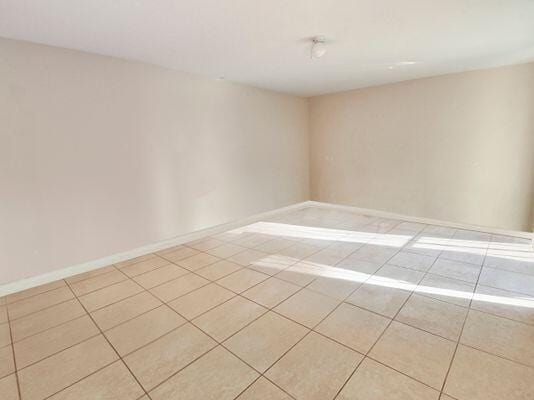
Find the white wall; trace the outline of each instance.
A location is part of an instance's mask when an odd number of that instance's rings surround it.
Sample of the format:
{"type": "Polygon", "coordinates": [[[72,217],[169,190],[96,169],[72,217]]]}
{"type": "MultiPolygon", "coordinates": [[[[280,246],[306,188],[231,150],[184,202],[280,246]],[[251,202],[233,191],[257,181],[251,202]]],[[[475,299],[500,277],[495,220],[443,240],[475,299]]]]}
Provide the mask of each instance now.
{"type": "Polygon", "coordinates": [[[534,63],[423,79],[316,97],[310,102],[311,198],[316,200],[383,210],[421,217],[515,230],[531,230],[533,222],[534,188],[534,63]]]}
{"type": "Polygon", "coordinates": [[[149,65],[0,38],[0,284],[124,251],[178,235],[308,199],[308,100],[224,82],[205,79],[149,65]]]}

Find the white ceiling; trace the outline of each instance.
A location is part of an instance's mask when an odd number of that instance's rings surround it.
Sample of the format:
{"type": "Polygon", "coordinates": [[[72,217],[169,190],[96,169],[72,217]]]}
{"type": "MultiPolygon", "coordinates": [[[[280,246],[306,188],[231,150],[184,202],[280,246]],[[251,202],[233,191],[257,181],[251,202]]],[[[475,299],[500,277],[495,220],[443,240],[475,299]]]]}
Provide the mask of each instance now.
{"type": "Polygon", "coordinates": [[[459,71],[530,61],[534,61],[534,0],[188,0],[0,0],[0,36],[141,61],[180,70],[306,96],[459,71]],[[321,34],[331,39],[327,54],[320,60],[310,60],[308,38],[321,34]],[[397,64],[408,61],[418,62],[410,65],[397,64]]]}

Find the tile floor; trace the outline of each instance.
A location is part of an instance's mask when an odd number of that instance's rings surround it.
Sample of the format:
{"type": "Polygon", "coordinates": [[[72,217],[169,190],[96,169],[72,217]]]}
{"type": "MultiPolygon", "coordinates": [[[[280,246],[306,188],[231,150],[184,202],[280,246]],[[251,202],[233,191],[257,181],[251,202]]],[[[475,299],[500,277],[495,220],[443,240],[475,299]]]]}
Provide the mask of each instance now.
{"type": "Polygon", "coordinates": [[[383,399],[499,400],[534,399],[534,253],[528,240],[314,208],[309,208],[130,260],[0,298],[0,396],[1,400],[78,399],[168,400],[173,399],[240,399],[370,400],[383,399]]]}

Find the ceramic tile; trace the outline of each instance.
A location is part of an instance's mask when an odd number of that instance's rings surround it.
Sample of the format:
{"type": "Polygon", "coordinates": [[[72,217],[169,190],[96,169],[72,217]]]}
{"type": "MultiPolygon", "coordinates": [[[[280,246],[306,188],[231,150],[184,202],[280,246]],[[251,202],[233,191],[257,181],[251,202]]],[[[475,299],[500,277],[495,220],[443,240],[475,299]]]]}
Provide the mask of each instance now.
{"type": "Polygon", "coordinates": [[[250,301],[238,296],[216,307],[193,320],[193,323],[216,340],[220,342],[226,339],[261,315],[268,310],[250,301]]]}
{"type": "Polygon", "coordinates": [[[533,275],[534,273],[534,252],[518,251],[511,252],[514,255],[509,255],[510,251],[508,250],[495,250],[489,249],[484,262],[484,266],[494,268],[505,270],[512,272],[523,273],[533,275]]]}
{"type": "Polygon", "coordinates": [[[411,292],[406,290],[365,283],[361,286],[345,300],[346,302],[388,317],[393,318],[409,297],[411,292]]]}
{"type": "Polygon", "coordinates": [[[506,318],[529,324],[534,325],[534,297],[523,295],[519,293],[478,285],[471,305],[471,308],[506,318]]]}
{"type": "Polygon", "coordinates": [[[83,341],[97,335],[99,331],[92,321],[87,315],[42,332],[18,342],[14,346],[17,368],[21,369],[42,359],[83,341]]]}
{"type": "Polygon", "coordinates": [[[157,258],[156,254],[148,254],[140,256],[134,258],[119,262],[115,263],[115,267],[120,268],[121,268],[145,261],[153,258],[157,258]]]}
{"type": "Polygon", "coordinates": [[[68,400],[72,399],[81,400],[108,399],[119,400],[133,400],[137,399],[145,393],[121,361],[117,361],[112,364],[85,378],[79,382],[63,390],[50,398],[50,400],[68,400]]]}
{"type": "Polygon", "coordinates": [[[111,265],[108,266],[92,270],[66,278],[65,279],[66,282],[72,285],[73,284],[80,281],[98,276],[106,273],[111,272],[116,270],[115,266],[111,265]]]}
{"type": "Polygon", "coordinates": [[[189,273],[169,282],[165,283],[150,290],[151,293],[164,302],[168,302],[179,297],[208,284],[209,281],[195,274],[189,273]]]}
{"type": "Polygon", "coordinates": [[[217,343],[192,325],[187,323],[125,357],[125,362],[146,390],[150,390],[174,374],[217,345],[217,343]]]}
{"type": "Polygon", "coordinates": [[[130,279],[122,282],[103,288],[80,297],[79,299],[83,306],[90,312],[94,311],[98,309],[119,301],[143,291],[142,287],[130,279]]]}
{"type": "Polygon", "coordinates": [[[435,261],[437,257],[408,252],[406,251],[401,251],[388,261],[389,264],[412,269],[424,272],[427,272],[435,261]]]}
{"type": "Polygon", "coordinates": [[[5,296],[6,304],[8,304],[19,301],[25,299],[47,292],[51,291],[55,289],[61,288],[66,286],[66,283],[62,280],[52,282],[34,287],[21,291],[5,296]]]}
{"type": "Polygon", "coordinates": [[[208,266],[202,268],[196,271],[197,274],[209,280],[214,281],[231,274],[243,268],[243,267],[237,264],[230,262],[226,260],[222,260],[208,266]]]}
{"type": "Polygon", "coordinates": [[[387,329],[370,352],[369,356],[395,369],[440,391],[456,346],[455,342],[450,341],[394,321],[387,329]]]}
{"type": "Polygon", "coordinates": [[[63,285],[62,287],[38,294],[31,297],[28,297],[13,303],[8,304],[8,311],[10,319],[14,320],[19,318],[55,305],[73,298],[74,296],[69,288],[63,285]]]}
{"type": "Polygon", "coordinates": [[[534,392],[534,369],[464,346],[460,345],[456,353],[443,391],[458,399],[479,400],[524,400],[531,399],[534,392]]]}
{"type": "Polygon", "coordinates": [[[22,398],[28,400],[43,399],[54,394],[118,359],[116,354],[103,337],[100,335],[63,351],[19,371],[19,380],[22,398]]]}
{"type": "Polygon", "coordinates": [[[200,253],[199,251],[192,248],[181,245],[180,246],[176,246],[170,249],[164,250],[157,253],[161,255],[160,256],[171,262],[176,263],[186,258],[191,257],[200,253]]]}
{"type": "Polygon", "coordinates": [[[14,372],[15,370],[13,356],[13,351],[12,346],[8,345],[0,348],[0,379],[14,372]]]}
{"type": "Polygon", "coordinates": [[[145,289],[149,289],[165,283],[172,280],[184,275],[190,273],[185,269],[173,264],[170,264],[154,270],[137,276],[132,279],[145,289]]]}
{"type": "Polygon", "coordinates": [[[367,244],[352,254],[353,258],[372,263],[380,264],[384,264],[396,254],[400,250],[395,247],[391,247],[376,245],[367,244]]]}
{"type": "Polygon", "coordinates": [[[145,291],[128,298],[115,303],[91,313],[92,317],[102,330],[107,330],[111,328],[157,307],[161,305],[162,303],[152,295],[145,291]]]}
{"type": "Polygon", "coordinates": [[[311,290],[303,289],[292,296],[274,308],[275,311],[293,320],[310,328],[312,328],[331,312],[340,302],[334,299],[312,291],[311,290]]]}
{"type": "Polygon", "coordinates": [[[165,305],[141,315],[123,324],[117,326],[105,332],[105,335],[120,355],[123,356],[154,340],[172,330],[185,323],[186,321],[165,305]]]}
{"type": "Polygon", "coordinates": [[[11,336],[10,327],[8,323],[6,322],[7,323],[0,324],[0,347],[8,346],[11,342],[11,336]]]}
{"type": "Polygon", "coordinates": [[[512,272],[496,269],[484,267],[482,270],[479,280],[479,284],[506,290],[525,294],[530,296],[534,296],[534,276],[525,274],[512,272]]]}
{"type": "Polygon", "coordinates": [[[438,275],[471,283],[476,283],[480,272],[480,267],[472,264],[464,263],[457,261],[451,261],[446,259],[438,258],[429,271],[431,273],[438,275]]]}
{"type": "Polygon", "coordinates": [[[0,391],[3,400],[19,400],[19,396],[18,391],[16,378],[15,374],[12,374],[0,379],[0,391]]]}
{"type": "Polygon", "coordinates": [[[301,289],[300,287],[291,283],[272,277],[245,291],[242,295],[247,298],[268,308],[273,308],[296,292],[301,289]]]}
{"type": "Polygon", "coordinates": [[[0,324],[8,322],[7,306],[0,306],[0,324]]]}
{"type": "Polygon", "coordinates": [[[207,266],[216,262],[220,260],[219,258],[206,253],[200,253],[195,255],[181,260],[176,262],[180,266],[191,271],[195,271],[203,267],[207,266]]]}
{"type": "Polygon", "coordinates": [[[118,270],[116,269],[111,270],[111,271],[79,281],[69,285],[76,296],[80,296],[102,288],[128,279],[128,277],[118,270]]]}
{"type": "Polygon", "coordinates": [[[235,296],[235,294],[230,291],[212,283],[202,287],[176,299],[168,304],[169,306],[187,319],[192,319],[209,310],[221,304],[235,296]]]}
{"type": "Polygon", "coordinates": [[[147,259],[133,264],[130,264],[120,268],[120,271],[127,275],[127,276],[132,277],[154,270],[165,265],[169,264],[169,260],[156,256],[147,259]]]}
{"type": "Polygon", "coordinates": [[[271,380],[296,399],[317,400],[328,400],[333,399],[339,390],[352,373],[362,359],[362,355],[317,334],[312,332],[287,353],[272,367],[266,373],[267,378],[271,380]]]}
{"type": "Polygon", "coordinates": [[[245,268],[240,270],[218,280],[216,283],[236,293],[240,293],[261,282],[269,278],[269,276],[259,272],[245,268]]]}
{"type": "Polygon", "coordinates": [[[222,245],[206,251],[208,254],[221,258],[227,258],[239,253],[240,253],[246,250],[246,248],[234,244],[228,243],[226,243],[222,245]]]}
{"type": "Polygon", "coordinates": [[[185,244],[185,246],[192,248],[196,250],[205,252],[206,251],[224,244],[226,243],[222,241],[217,239],[208,237],[209,238],[202,238],[202,239],[191,242],[185,244]]]}
{"type": "Polygon", "coordinates": [[[396,318],[396,320],[415,327],[446,338],[451,340],[458,341],[467,312],[466,308],[427,297],[413,294],[402,308],[396,318]]]}
{"type": "Polygon", "coordinates": [[[427,274],[419,284],[415,290],[417,294],[423,295],[429,297],[465,307],[469,305],[472,298],[475,285],[471,283],[464,282],[459,280],[453,279],[431,274],[427,274]]]}
{"type": "Polygon", "coordinates": [[[306,334],[309,330],[291,321],[272,312],[268,312],[237,333],[224,342],[224,346],[236,355],[258,371],[263,373],[267,369],[306,334]]]}
{"type": "Polygon", "coordinates": [[[305,286],[307,285],[317,278],[320,274],[324,273],[322,268],[301,262],[299,262],[274,275],[279,279],[292,283],[299,286],[305,286]]]}
{"type": "Polygon", "coordinates": [[[532,345],[534,336],[534,327],[529,325],[473,310],[471,310],[467,318],[460,342],[466,345],[506,358],[534,367],[534,346],[532,345]]]}
{"type": "Polygon", "coordinates": [[[389,324],[390,320],[370,312],[348,304],[343,303],[315,328],[316,331],[337,341],[361,353],[366,354],[389,324]]]}
{"type": "Polygon", "coordinates": [[[257,373],[229,352],[219,346],[190,365],[149,393],[153,400],[165,400],[178,398],[182,400],[233,400],[258,377],[257,373]]]}
{"type": "Polygon", "coordinates": [[[306,287],[309,289],[339,300],[343,300],[351,294],[355,290],[361,285],[361,282],[351,280],[350,277],[319,277],[306,287]]]}
{"type": "Polygon", "coordinates": [[[268,254],[251,249],[248,249],[244,251],[236,254],[228,258],[228,260],[235,263],[240,265],[245,266],[258,261],[269,256],[268,254]]]}
{"type": "Polygon", "coordinates": [[[255,382],[240,395],[236,400],[262,400],[266,399],[273,400],[291,400],[291,397],[284,392],[272,383],[263,377],[261,377],[255,382]]]}
{"type": "Polygon", "coordinates": [[[433,389],[390,368],[368,358],[366,358],[361,364],[340,393],[335,400],[376,400],[380,399],[397,400],[438,400],[440,392],[433,389]]]}

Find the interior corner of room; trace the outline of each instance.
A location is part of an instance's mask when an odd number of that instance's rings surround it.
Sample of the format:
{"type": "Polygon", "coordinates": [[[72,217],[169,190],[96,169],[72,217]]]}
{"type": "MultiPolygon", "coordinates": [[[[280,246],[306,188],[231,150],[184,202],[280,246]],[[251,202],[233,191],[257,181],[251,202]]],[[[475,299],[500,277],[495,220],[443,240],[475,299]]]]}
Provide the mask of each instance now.
{"type": "Polygon", "coordinates": [[[180,72],[148,64],[8,39],[0,39],[0,119],[2,126],[0,149],[2,214],[0,263],[2,284],[25,282],[29,285],[70,274],[156,248],[161,243],[177,243],[193,233],[310,200],[405,216],[526,234],[531,233],[534,222],[534,62],[451,74],[309,97],[286,94],[180,72]]]}

